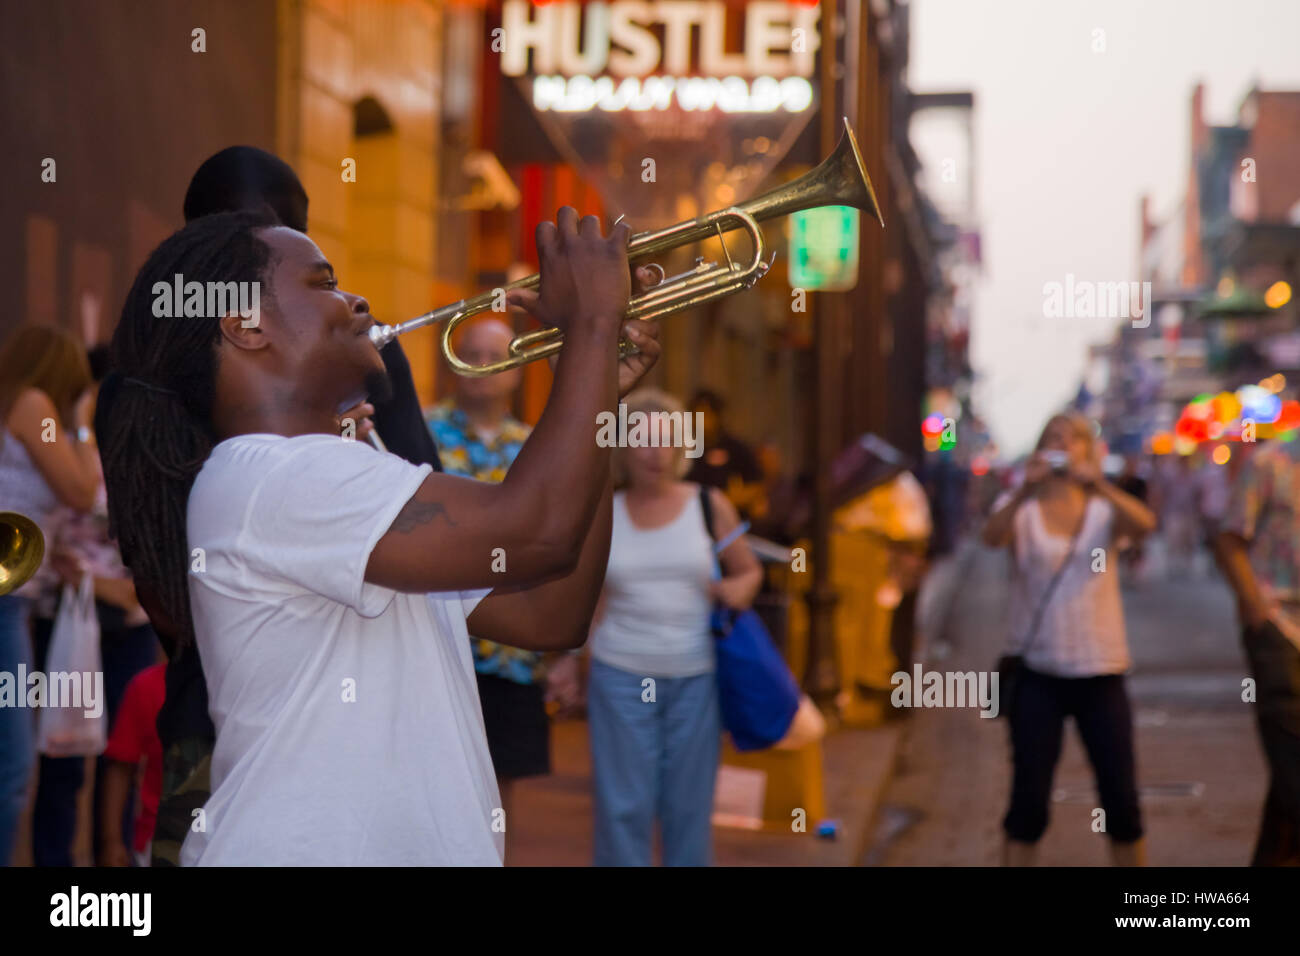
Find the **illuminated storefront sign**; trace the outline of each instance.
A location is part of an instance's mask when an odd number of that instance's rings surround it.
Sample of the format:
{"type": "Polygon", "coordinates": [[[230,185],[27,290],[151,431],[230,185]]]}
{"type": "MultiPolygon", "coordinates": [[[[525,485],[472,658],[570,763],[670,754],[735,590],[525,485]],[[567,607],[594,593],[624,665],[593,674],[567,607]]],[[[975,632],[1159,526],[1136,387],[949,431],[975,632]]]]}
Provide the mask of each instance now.
{"type": "Polygon", "coordinates": [[[507,76],[533,76],[532,106],[545,111],[716,109],[726,112],[803,112],[813,103],[812,75],[818,42],[818,8],[781,2],[753,2],[744,7],[743,50],[726,50],[726,4],[720,0],[621,0],[594,3],[558,2],[535,6],[526,0],[505,0],[500,39],[501,69],[507,76]]]}
{"type": "Polygon", "coordinates": [[[593,78],[580,74],[574,77],[542,76],[533,79],[533,105],[536,109],[569,112],[593,110],[665,110],[675,105],[687,111],[717,109],[727,112],[772,112],[782,108],[788,112],[801,112],[811,105],[813,93],[809,81],[801,77],[790,77],[780,80],[770,77],[758,77],[750,83],[739,77],[731,76],[721,79],[710,77],[646,77],[644,81],[631,77],[616,82],[610,77],[593,78]]]}
{"type": "Polygon", "coordinates": [[[827,291],[846,291],[857,285],[859,254],[859,209],[841,206],[825,206],[795,212],[790,218],[790,252],[788,260],[788,276],[791,287],[827,291]]]}

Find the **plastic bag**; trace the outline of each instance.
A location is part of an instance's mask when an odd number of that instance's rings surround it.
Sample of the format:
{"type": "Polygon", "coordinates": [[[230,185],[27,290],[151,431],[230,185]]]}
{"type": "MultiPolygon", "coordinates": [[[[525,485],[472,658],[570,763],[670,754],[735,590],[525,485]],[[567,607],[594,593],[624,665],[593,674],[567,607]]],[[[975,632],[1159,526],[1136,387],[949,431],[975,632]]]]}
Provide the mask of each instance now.
{"type": "Polygon", "coordinates": [[[77,590],[65,585],[52,633],[45,671],[46,695],[37,717],[37,750],[53,757],[99,755],[106,746],[107,719],[101,658],[100,633],[94,597],[92,576],[86,574],[77,590]]]}

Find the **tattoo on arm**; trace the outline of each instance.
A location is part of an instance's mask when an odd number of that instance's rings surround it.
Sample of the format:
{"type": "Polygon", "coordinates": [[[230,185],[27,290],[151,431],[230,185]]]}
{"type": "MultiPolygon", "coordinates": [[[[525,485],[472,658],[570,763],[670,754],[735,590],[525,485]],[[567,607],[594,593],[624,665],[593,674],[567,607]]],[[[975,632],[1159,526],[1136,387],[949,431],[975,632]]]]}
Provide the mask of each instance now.
{"type": "Polygon", "coordinates": [[[412,498],[403,508],[394,520],[390,530],[403,534],[409,534],[420,526],[431,522],[436,518],[441,517],[450,526],[456,526],[443,504],[439,502],[422,502],[412,498]]]}

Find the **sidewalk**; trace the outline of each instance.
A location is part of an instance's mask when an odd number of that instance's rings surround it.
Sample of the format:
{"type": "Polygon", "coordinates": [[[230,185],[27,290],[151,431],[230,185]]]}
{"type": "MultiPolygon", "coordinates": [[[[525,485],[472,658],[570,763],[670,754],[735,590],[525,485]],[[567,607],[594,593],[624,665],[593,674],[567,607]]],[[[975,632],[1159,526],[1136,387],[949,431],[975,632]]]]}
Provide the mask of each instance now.
{"type": "MultiPolygon", "coordinates": [[[[1230,592],[1220,579],[1204,570],[1181,580],[1164,578],[1156,561],[1153,573],[1138,586],[1126,585],[1123,591],[1128,641],[1135,664],[1127,680],[1134,712],[1138,775],[1150,866],[1242,866],[1249,860],[1268,776],[1254,727],[1253,705],[1241,701],[1242,679],[1249,675],[1240,647],[1230,592]]],[[[998,864],[1010,782],[1009,746],[1005,721],[982,719],[967,709],[937,708],[915,712],[879,814],[900,822],[878,855],[881,866],[989,866],[998,864]]],[[[939,670],[965,671],[989,668],[1005,646],[1009,580],[1005,554],[981,549],[963,574],[947,629],[933,634],[924,665],[939,670]]],[[[1092,829],[1097,802],[1094,777],[1074,727],[1070,725],[1055,777],[1050,825],[1041,843],[1041,866],[1105,865],[1108,861],[1104,838],[1092,829]]],[[[1160,541],[1151,542],[1152,557],[1159,558],[1160,541]]]]}
{"type": "MultiPolygon", "coordinates": [[[[820,839],[816,834],[817,820],[808,820],[808,833],[754,831],[714,827],[715,864],[727,866],[857,866],[865,852],[877,805],[892,772],[901,729],[900,723],[867,730],[840,730],[829,733],[823,743],[825,797],[828,817],[839,821],[838,839],[820,839]]],[[[592,860],[592,819],[589,752],[586,721],[566,721],[553,725],[551,776],[521,781],[516,787],[515,804],[509,825],[514,826],[511,866],[589,866],[592,860]]]]}

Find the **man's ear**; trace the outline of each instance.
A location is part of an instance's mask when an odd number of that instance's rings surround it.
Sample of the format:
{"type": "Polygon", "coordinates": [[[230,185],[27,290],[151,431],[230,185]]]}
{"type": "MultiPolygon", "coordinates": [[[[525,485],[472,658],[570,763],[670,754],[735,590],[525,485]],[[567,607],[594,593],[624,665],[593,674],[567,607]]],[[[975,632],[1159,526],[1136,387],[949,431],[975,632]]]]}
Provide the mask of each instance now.
{"type": "Polygon", "coordinates": [[[246,350],[258,350],[268,347],[270,343],[268,336],[264,334],[260,322],[252,322],[236,311],[223,316],[219,321],[223,339],[234,348],[246,350]]]}

